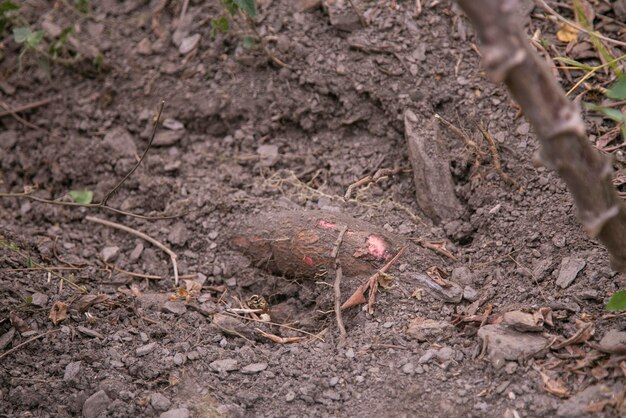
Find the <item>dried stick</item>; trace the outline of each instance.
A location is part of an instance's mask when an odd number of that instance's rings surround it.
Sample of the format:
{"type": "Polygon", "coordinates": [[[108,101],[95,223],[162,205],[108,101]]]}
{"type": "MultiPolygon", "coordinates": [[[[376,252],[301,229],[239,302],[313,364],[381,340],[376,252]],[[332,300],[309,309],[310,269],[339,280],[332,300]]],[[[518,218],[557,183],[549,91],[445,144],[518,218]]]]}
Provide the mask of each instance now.
{"type": "Polygon", "coordinates": [[[154,140],[156,133],[157,127],[159,123],[164,106],[165,102],[166,101],[162,100],[156,119],[153,125],[153,128],[151,136],[147,146],[142,155],[135,165],[120,181],[114,188],[107,193],[100,203],[101,206],[105,206],[110,196],[114,194],[123,184],[136,170],[145,158],[154,140]]]}
{"type": "Polygon", "coordinates": [[[21,343],[9,350],[0,355],[0,360],[18,350],[31,342],[46,336],[53,333],[60,331],[60,329],[54,329],[52,330],[51,330],[33,337],[21,343]]]}
{"type": "Polygon", "coordinates": [[[0,111],[0,118],[11,115],[14,115],[20,113],[46,105],[52,102],[56,97],[44,99],[37,101],[25,105],[9,108],[3,111],[0,111]]]}
{"type": "Polygon", "coordinates": [[[495,171],[496,171],[503,181],[507,183],[520,191],[524,190],[523,189],[516,180],[503,171],[501,163],[501,159],[499,154],[497,148],[495,141],[492,136],[484,126],[481,121],[479,125],[479,129],[484,137],[488,144],[492,159],[495,171]]]}
{"type": "Polygon", "coordinates": [[[113,228],[121,230],[136,236],[144,240],[149,242],[163,251],[169,255],[172,263],[174,273],[175,285],[178,286],[179,280],[177,261],[177,255],[171,250],[163,244],[149,236],[141,232],[134,229],[121,224],[91,216],[86,216],[85,219],[89,221],[95,222],[113,228]]]}
{"type": "Polygon", "coordinates": [[[334,294],[334,308],[336,320],[340,335],[339,339],[338,348],[342,348],[345,347],[347,335],[341,312],[341,294],[342,268],[340,262],[341,261],[336,258],[344,236],[348,228],[346,224],[340,231],[337,240],[330,256],[335,260],[335,271],[334,294]]]}
{"type": "Polygon", "coordinates": [[[589,235],[600,240],[609,251],[612,268],[626,273],[626,208],[617,195],[611,180],[613,170],[609,159],[593,148],[588,140],[578,105],[568,101],[562,90],[544,63],[530,47],[511,2],[502,0],[456,0],[473,23],[482,42],[484,66],[491,78],[496,82],[505,83],[531,123],[540,140],[542,148],[541,156],[545,166],[558,172],[572,194],[582,223],[589,235]]]}

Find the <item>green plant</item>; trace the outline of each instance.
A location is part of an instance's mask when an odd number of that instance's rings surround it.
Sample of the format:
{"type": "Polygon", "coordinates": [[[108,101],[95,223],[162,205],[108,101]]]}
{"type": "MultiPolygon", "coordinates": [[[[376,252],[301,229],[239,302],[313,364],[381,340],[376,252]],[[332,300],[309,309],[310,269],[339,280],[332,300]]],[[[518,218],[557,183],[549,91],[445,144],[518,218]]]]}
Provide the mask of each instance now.
{"type": "Polygon", "coordinates": [[[606,306],[607,311],[622,311],[626,310],[626,290],[621,290],[614,293],[611,297],[609,301],[606,306]]]}
{"type": "MultiPolygon", "coordinates": [[[[228,32],[231,26],[231,19],[236,16],[240,12],[250,18],[254,18],[257,13],[255,0],[222,0],[221,3],[225,13],[211,20],[212,36],[214,37],[219,33],[224,33],[228,32]]],[[[245,44],[245,37],[244,42],[245,44]]]]}
{"type": "Polygon", "coordinates": [[[14,3],[10,1],[2,1],[0,4],[0,34],[2,34],[8,27],[11,22],[11,13],[19,9],[19,6],[14,3]]]}

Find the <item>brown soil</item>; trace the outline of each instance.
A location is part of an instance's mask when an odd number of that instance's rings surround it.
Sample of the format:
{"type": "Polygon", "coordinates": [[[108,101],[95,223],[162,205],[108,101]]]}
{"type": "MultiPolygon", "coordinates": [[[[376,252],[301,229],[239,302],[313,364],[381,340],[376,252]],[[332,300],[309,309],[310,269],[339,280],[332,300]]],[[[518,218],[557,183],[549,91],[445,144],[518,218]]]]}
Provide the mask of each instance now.
{"type": "MultiPolygon", "coordinates": [[[[427,292],[419,301],[411,297],[419,282],[414,278],[435,264],[478,295],[497,313],[550,307],[555,325],[545,330],[553,337],[571,337],[580,319],[593,323],[596,343],[610,330],[624,330],[624,316],[605,316],[604,305],[613,292],[626,287],[626,278],[611,271],[605,249],[585,236],[564,185],[554,174],[531,164],[538,143],[504,91],[484,79],[469,25],[448,2],[432,2],[415,18],[412,1],[356,2],[370,24],[364,29],[353,16],[332,24],[322,7],[298,12],[309,1],[259,0],[258,31],[268,39],[268,49],[287,66],[276,65],[260,48],[245,49],[236,28],[212,38],[210,20],[221,12],[216,2],[190,1],[186,36],[200,34],[197,49],[183,56],[173,41],[182,2],[172,2],[152,22],[158,1],[93,2],[93,18],[85,18],[42,1],[26,2],[23,12],[35,26],[49,20],[60,27],[77,24],[76,38],[85,45],[94,45],[105,57],[103,69],[95,70],[89,59],[70,66],[52,65],[49,77],[32,62],[17,72],[18,46],[6,37],[1,100],[14,107],[50,97],[53,102],[21,114],[31,126],[6,115],[0,119],[0,166],[3,191],[18,192],[37,184],[36,197],[60,199],[70,190],[92,190],[97,202],[131,169],[147,145],[159,101],[166,100],[164,117],[184,124],[184,130],[161,129],[144,162],[109,200],[109,206],[148,216],[183,214],[173,219],[147,220],[103,210],[50,205],[22,198],[0,198],[0,219],[5,245],[0,250],[0,353],[17,349],[0,359],[0,416],[160,416],[183,416],[185,407],[192,416],[516,416],[575,416],[599,398],[580,394],[603,386],[617,394],[624,384],[624,372],[606,355],[576,373],[566,368],[591,349],[580,343],[569,351],[544,350],[535,357],[497,362],[486,354],[475,323],[460,324],[441,335],[418,340],[407,329],[416,316],[449,322],[466,313],[472,296],[458,304],[441,302],[427,292]],[[344,313],[348,345],[337,348],[339,334],[333,312],[332,273],[312,281],[292,281],[255,268],[228,244],[238,226],[262,213],[307,209],[338,211],[411,240],[445,240],[456,261],[415,244],[391,271],[395,286],[378,294],[373,316],[356,307],[344,313]],[[446,128],[456,192],[466,211],[460,219],[435,225],[418,210],[404,135],[403,112],[407,108],[429,121],[435,112],[462,128],[488,152],[476,124],[483,120],[497,142],[505,171],[524,188],[520,192],[502,180],[487,157],[478,169],[471,151],[446,128]],[[213,313],[237,298],[242,301],[260,294],[304,331],[323,335],[293,344],[278,344],[260,336],[246,320],[235,325],[246,327],[236,337],[215,326],[213,313]],[[177,252],[179,272],[205,285],[200,293],[173,302],[177,293],[168,256],[142,239],[86,220],[87,215],[108,219],[143,232],[177,252]],[[50,268],[94,294],[109,295],[106,301],[81,308],[79,292],[38,266],[50,268]],[[349,184],[384,167],[404,170],[358,189],[349,200],[342,199],[349,184]],[[555,283],[566,256],[586,263],[571,285],[563,288],[555,283]],[[563,399],[547,392],[539,370],[549,369],[548,374],[569,390],[563,399]],[[101,257],[108,246],[120,249],[108,264],[139,274],[161,276],[162,280],[134,277],[106,266],[101,257]],[[69,305],[68,318],[56,325],[48,317],[53,304],[59,300],[69,305]],[[24,345],[27,339],[54,331],[24,345]],[[590,370],[603,366],[608,374],[590,370]]],[[[594,416],[619,416],[609,404],[594,416]]],[[[283,337],[304,334],[267,327],[283,337]]]]}

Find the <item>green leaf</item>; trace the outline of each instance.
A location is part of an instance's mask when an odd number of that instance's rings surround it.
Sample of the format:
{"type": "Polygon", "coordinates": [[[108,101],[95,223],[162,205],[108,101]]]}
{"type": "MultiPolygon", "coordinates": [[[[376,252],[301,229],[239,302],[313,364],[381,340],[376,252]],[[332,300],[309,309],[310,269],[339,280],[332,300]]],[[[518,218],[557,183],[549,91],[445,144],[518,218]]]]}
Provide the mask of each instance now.
{"type": "Polygon", "coordinates": [[[224,16],[217,18],[211,20],[212,32],[212,36],[214,37],[218,32],[223,33],[224,33],[228,32],[230,25],[228,18],[224,16]]]}
{"type": "Polygon", "coordinates": [[[251,17],[255,17],[257,13],[255,0],[234,0],[238,7],[245,13],[249,16],[251,17]]]}
{"type": "Polygon", "coordinates": [[[601,113],[608,118],[613,120],[619,123],[626,123],[626,116],[620,111],[616,109],[610,108],[595,104],[591,103],[585,103],[585,107],[590,110],[595,111],[601,113]]]}
{"type": "Polygon", "coordinates": [[[222,0],[223,5],[230,15],[235,15],[239,9],[239,7],[235,0],[222,0]]]}
{"type": "Polygon", "coordinates": [[[574,67],[576,67],[582,70],[587,71],[592,71],[593,67],[590,66],[579,62],[575,60],[565,57],[558,57],[554,59],[574,67]]]}
{"type": "Polygon", "coordinates": [[[93,198],[93,192],[91,191],[83,190],[81,191],[70,191],[69,194],[72,198],[75,203],[82,204],[89,204],[92,202],[93,198]]]}
{"type": "Polygon", "coordinates": [[[0,3],[0,16],[4,15],[5,12],[19,9],[19,6],[9,1],[4,1],[0,3]]]}
{"type": "Polygon", "coordinates": [[[28,256],[27,263],[27,268],[33,268],[33,262],[31,258],[29,257],[28,256]]]}
{"type": "Polygon", "coordinates": [[[606,94],[607,97],[618,100],[626,100],[626,77],[623,76],[618,79],[618,81],[611,86],[608,90],[606,94]]]}
{"type": "Polygon", "coordinates": [[[42,32],[44,31],[37,31],[32,33],[27,37],[26,42],[26,46],[33,49],[37,47],[43,38],[44,33],[42,32]]]}
{"type": "Polygon", "coordinates": [[[16,43],[21,44],[27,41],[28,37],[30,36],[32,32],[30,28],[28,27],[20,27],[18,28],[13,28],[13,37],[16,43]]]}
{"type": "Polygon", "coordinates": [[[242,41],[242,45],[245,49],[249,49],[253,47],[254,45],[254,40],[253,38],[249,36],[245,36],[242,41]]]}
{"type": "Polygon", "coordinates": [[[619,311],[626,310],[626,290],[622,290],[613,294],[610,299],[605,308],[610,311],[619,311]]]}
{"type": "Polygon", "coordinates": [[[25,300],[25,304],[28,305],[32,305],[33,300],[32,296],[28,296],[25,300]]]}

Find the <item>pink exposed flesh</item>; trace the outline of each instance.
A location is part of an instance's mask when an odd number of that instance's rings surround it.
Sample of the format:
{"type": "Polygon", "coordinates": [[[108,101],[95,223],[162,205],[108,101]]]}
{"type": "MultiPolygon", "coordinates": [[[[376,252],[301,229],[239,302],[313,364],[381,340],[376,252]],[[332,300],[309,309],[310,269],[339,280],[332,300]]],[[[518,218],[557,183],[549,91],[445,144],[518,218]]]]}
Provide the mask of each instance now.
{"type": "Polygon", "coordinates": [[[387,250],[387,245],[383,239],[375,235],[370,235],[367,240],[369,254],[370,254],[376,258],[379,259],[385,258],[387,250]]]}
{"type": "Polygon", "coordinates": [[[333,229],[337,226],[335,225],[337,224],[323,220],[319,220],[318,222],[318,226],[324,229],[333,229]]]}

